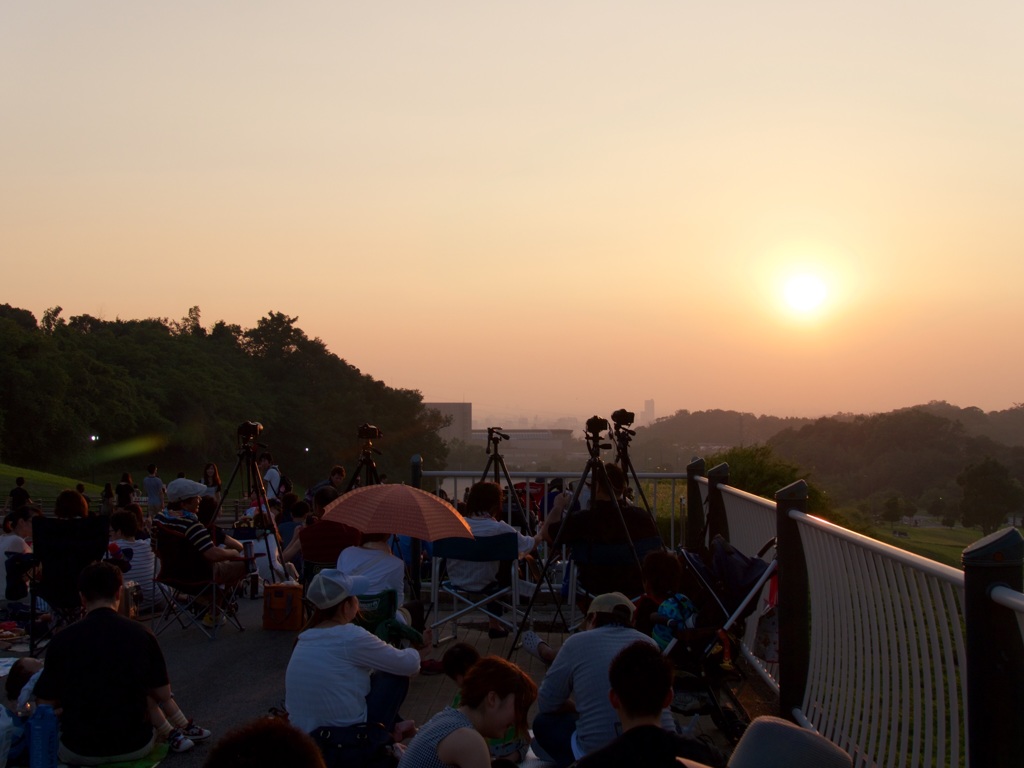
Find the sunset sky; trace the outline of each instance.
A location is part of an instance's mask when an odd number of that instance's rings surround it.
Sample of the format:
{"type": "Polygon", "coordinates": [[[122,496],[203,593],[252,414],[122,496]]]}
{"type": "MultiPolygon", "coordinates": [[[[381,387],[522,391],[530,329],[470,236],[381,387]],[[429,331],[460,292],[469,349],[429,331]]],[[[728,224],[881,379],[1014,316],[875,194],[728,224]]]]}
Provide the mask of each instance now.
{"type": "Polygon", "coordinates": [[[0,0],[0,246],[3,256],[1,301],[41,314],[52,306],[105,318],[182,317],[197,304],[207,327],[219,319],[249,327],[271,310],[298,317],[298,326],[364,372],[435,401],[472,401],[475,414],[601,415],[654,398],[658,414],[714,408],[798,416],[881,411],[937,399],[997,411],[1024,400],[1024,8],[1019,0],[868,2],[384,2],[220,0],[216,2],[65,2],[0,0]]]}

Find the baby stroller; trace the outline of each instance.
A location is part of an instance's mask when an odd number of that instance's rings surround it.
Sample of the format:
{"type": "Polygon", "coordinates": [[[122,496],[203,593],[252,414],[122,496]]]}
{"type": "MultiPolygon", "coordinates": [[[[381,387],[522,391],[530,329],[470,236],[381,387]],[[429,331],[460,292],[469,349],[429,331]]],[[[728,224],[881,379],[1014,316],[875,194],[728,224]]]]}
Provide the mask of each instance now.
{"type": "Polygon", "coordinates": [[[684,716],[710,715],[717,728],[735,744],[751,721],[737,695],[746,677],[738,664],[739,640],[744,634],[745,621],[757,605],[757,598],[778,567],[775,559],[767,563],[761,558],[776,545],[774,538],[766,543],[755,558],[744,555],[720,536],[715,536],[708,549],[697,550],[680,548],[677,553],[683,566],[683,590],[692,606],[690,613],[677,618],[652,617],[671,631],[672,638],[664,650],[677,667],[673,711],[684,716]]]}

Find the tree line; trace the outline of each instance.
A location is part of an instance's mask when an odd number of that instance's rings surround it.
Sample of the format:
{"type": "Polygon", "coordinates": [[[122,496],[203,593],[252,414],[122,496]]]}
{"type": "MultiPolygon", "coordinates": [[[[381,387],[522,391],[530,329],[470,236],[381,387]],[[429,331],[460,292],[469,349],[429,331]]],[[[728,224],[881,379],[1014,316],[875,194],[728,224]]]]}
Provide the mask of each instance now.
{"type": "Polygon", "coordinates": [[[410,456],[423,453],[440,469],[447,451],[437,432],[445,420],[437,411],[425,408],[419,391],[388,387],[329,351],[321,339],[308,337],[297,325],[297,319],[272,310],[251,329],[220,321],[204,328],[199,307],[192,307],[183,319],[105,320],[82,314],[65,319],[59,306],[47,310],[39,321],[30,311],[0,304],[0,462],[78,476],[115,477],[123,471],[141,474],[148,463],[155,462],[165,471],[186,470],[195,478],[205,461],[217,462],[223,475],[233,467],[238,452],[237,427],[250,420],[265,427],[258,439],[293,480],[302,485],[323,479],[332,464],[340,463],[352,470],[364,445],[356,436],[360,423],[376,425],[384,434],[375,443],[378,471],[403,480],[408,477],[410,456]]]}

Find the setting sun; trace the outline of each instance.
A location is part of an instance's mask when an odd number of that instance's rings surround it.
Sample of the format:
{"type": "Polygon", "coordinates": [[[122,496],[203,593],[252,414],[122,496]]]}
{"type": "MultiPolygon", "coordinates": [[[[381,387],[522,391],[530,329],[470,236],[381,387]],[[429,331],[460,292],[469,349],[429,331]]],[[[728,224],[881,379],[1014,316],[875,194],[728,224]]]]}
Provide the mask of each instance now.
{"type": "Polygon", "coordinates": [[[827,297],[827,289],[825,283],[818,277],[808,274],[800,274],[789,279],[786,283],[784,289],[784,296],[787,306],[797,314],[809,314],[819,309],[827,297]]]}

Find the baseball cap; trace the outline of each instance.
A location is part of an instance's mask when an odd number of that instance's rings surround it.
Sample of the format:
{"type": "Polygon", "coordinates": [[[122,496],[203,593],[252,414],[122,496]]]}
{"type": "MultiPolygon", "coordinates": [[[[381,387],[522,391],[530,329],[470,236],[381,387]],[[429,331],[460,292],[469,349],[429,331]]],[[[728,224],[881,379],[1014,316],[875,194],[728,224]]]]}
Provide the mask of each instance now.
{"type": "Polygon", "coordinates": [[[207,487],[205,484],[183,478],[176,478],[168,483],[166,490],[166,494],[168,502],[176,502],[195,497],[204,495],[207,491],[207,487]]]}
{"type": "Polygon", "coordinates": [[[371,582],[364,576],[355,575],[351,576],[336,569],[323,569],[313,578],[307,590],[307,597],[317,608],[325,610],[337,605],[351,595],[368,594],[371,582]]]}
{"type": "Polygon", "coordinates": [[[632,621],[635,611],[635,606],[625,595],[620,592],[613,592],[599,595],[594,598],[588,609],[588,615],[598,613],[616,614],[626,611],[628,615],[628,619],[632,621]]]}

